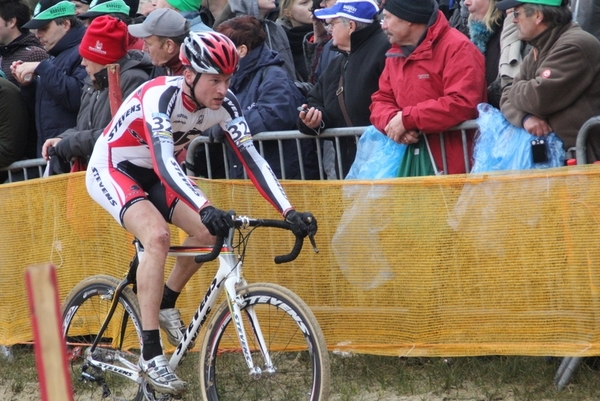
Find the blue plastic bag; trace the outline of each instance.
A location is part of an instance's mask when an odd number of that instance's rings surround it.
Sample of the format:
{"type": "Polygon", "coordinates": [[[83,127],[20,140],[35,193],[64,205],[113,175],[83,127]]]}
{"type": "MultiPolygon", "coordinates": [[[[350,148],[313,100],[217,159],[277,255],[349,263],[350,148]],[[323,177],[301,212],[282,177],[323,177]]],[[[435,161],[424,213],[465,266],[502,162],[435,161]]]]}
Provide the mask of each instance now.
{"type": "Polygon", "coordinates": [[[478,105],[479,116],[477,120],[479,131],[475,138],[473,157],[474,161],[471,173],[476,173],[500,170],[514,170],[539,169],[564,166],[565,155],[562,142],[553,132],[542,138],[546,139],[548,161],[534,164],[532,154],[531,141],[540,138],[528,133],[525,129],[513,126],[504,118],[501,111],[486,103],[482,103],[478,105]]]}
{"type": "Polygon", "coordinates": [[[356,157],[345,179],[377,179],[397,177],[399,166],[406,149],[406,145],[398,144],[385,135],[378,131],[375,127],[371,125],[366,128],[358,141],[356,157]]]}

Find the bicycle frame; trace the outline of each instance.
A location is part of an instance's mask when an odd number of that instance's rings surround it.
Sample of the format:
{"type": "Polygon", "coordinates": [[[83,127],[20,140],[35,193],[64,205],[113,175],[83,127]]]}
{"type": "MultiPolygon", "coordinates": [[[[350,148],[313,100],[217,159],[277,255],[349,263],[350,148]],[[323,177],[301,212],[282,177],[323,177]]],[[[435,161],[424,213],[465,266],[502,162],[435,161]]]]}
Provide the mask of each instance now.
{"type": "MultiPolygon", "coordinates": [[[[241,256],[236,255],[231,244],[236,229],[232,228],[228,237],[219,254],[219,267],[180,342],[169,361],[170,366],[175,370],[186,354],[190,344],[196,339],[208,317],[221,292],[225,290],[228,305],[234,321],[237,334],[244,357],[251,375],[259,376],[262,372],[261,368],[254,365],[241,313],[240,305],[244,302],[237,295],[238,287],[246,285],[242,272],[243,261],[241,256]]],[[[106,329],[116,309],[120,295],[125,287],[135,283],[135,279],[139,262],[144,256],[144,250],[137,238],[134,242],[136,254],[130,265],[129,273],[125,279],[121,281],[112,296],[112,304],[98,335],[89,349],[86,359],[92,366],[115,373],[141,384],[142,379],[138,367],[123,358],[116,358],[128,368],[116,366],[106,361],[95,359],[96,350],[99,340],[106,329]]],[[[274,374],[275,370],[272,362],[255,313],[253,307],[246,307],[253,332],[257,340],[266,364],[266,372],[274,374]]],[[[195,247],[171,246],[168,253],[169,256],[179,256],[192,257],[209,254],[214,248],[208,247],[195,247]]],[[[123,333],[126,327],[122,327],[123,333]]]]}
{"type": "MultiPolygon", "coordinates": [[[[219,267],[203,299],[195,313],[180,343],[168,362],[174,370],[178,366],[185,354],[190,344],[196,338],[221,292],[225,290],[228,305],[233,317],[240,345],[251,375],[260,375],[263,371],[258,367],[254,366],[241,313],[240,306],[243,301],[237,297],[237,287],[246,285],[242,272],[243,261],[233,251],[231,244],[234,230],[232,229],[230,235],[219,256],[219,267]]],[[[259,324],[253,309],[249,307],[248,310],[253,331],[260,346],[263,356],[267,362],[267,371],[273,373],[274,369],[259,324]]],[[[198,252],[198,248],[170,247],[169,256],[191,256],[207,254],[212,248],[203,248],[202,252],[198,252]]]]}

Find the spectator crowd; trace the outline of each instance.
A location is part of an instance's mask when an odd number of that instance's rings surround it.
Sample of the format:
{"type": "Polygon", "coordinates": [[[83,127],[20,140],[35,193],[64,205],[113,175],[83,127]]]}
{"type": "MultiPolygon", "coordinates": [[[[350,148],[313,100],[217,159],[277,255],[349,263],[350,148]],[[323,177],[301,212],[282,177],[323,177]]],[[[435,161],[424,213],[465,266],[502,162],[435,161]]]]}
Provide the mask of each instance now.
{"type": "MultiPolygon", "coordinates": [[[[437,169],[447,174],[468,172],[463,153],[463,136],[450,128],[477,117],[477,105],[486,102],[501,110],[507,121],[539,137],[554,132],[564,143],[565,150],[574,146],[578,131],[589,118],[600,114],[600,45],[597,24],[586,22],[588,32],[575,22],[569,0],[459,0],[439,2],[435,0],[239,0],[42,0],[33,6],[25,0],[0,0],[0,169],[18,160],[44,158],[50,161],[52,175],[84,168],[96,141],[111,120],[119,104],[145,82],[162,76],[182,76],[185,69],[180,58],[180,47],[190,32],[220,32],[233,41],[240,57],[239,68],[231,76],[230,89],[238,98],[251,132],[297,130],[316,139],[266,142],[260,147],[277,178],[319,179],[318,163],[323,161],[327,178],[345,178],[357,152],[355,137],[341,137],[338,143],[318,136],[328,128],[373,126],[397,143],[413,144],[425,137],[437,169]],[[119,65],[120,94],[110,93],[108,65],[119,65]]],[[[210,167],[213,177],[243,178],[245,173],[234,152],[223,154],[220,144],[196,148],[190,173],[203,176],[210,167]],[[206,154],[210,152],[211,166],[205,166],[206,154]]],[[[217,125],[202,132],[172,134],[186,139],[204,135],[217,143],[223,140],[222,128],[217,125]]],[[[600,159],[600,142],[592,136],[586,149],[592,161],[600,159]]],[[[190,160],[185,147],[177,149],[177,161],[190,160]]],[[[467,149],[471,150],[475,132],[467,132],[467,149]]],[[[598,10],[600,1],[590,0],[598,10]]]]}

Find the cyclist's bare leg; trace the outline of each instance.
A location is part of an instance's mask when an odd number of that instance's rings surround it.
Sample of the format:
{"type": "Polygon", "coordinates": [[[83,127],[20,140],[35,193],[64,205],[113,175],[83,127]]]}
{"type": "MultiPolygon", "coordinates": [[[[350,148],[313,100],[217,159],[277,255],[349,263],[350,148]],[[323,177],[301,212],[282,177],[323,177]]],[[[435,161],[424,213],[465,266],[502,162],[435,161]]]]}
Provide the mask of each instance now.
{"type": "Polygon", "coordinates": [[[147,380],[155,390],[162,393],[177,394],[185,390],[186,383],[179,379],[172,369],[163,353],[159,335],[159,310],[163,292],[164,274],[164,266],[170,245],[170,229],[165,219],[154,205],[149,200],[142,200],[133,204],[128,208],[123,217],[123,222],[126,229],[139,239],[144,247],[144,255],[139,262],[137,273],[137,294],[142,318],[143,338],[142,355],[139,361],[139,367],[147,380]]]}
{"type": "MultiPolygon", "coordinates": [[[[188,234],[188,236],[183,243],[184,246],[192,246],[213,245],[215,241],[215,237],[211,236],[207,229],[202,223],[199,214],[182,202],[178,202],[172,216],[172,223],[188,234]]],[[[166,283],[170,289],[177,292],[181,292],[184,286],[199,268],[202,265],[196,264],[192,257],[177,257],[174,267],[166,283]]]]}
{"type": "Polygon", "coordinates": [[[170,231],[167,223],[156,207],[149,200],[143,200],[135,203],[128,208],[123,217],[124,226],[131,233],[140,240],[144,248],[144,256],[140,262],[137,273],[138,298],[142,317],[142,325],[144,330],[157,330],[159,326],[158,318],[159,308],[162,297],[164,278],[164,266],[170,244],[170,231]]]}

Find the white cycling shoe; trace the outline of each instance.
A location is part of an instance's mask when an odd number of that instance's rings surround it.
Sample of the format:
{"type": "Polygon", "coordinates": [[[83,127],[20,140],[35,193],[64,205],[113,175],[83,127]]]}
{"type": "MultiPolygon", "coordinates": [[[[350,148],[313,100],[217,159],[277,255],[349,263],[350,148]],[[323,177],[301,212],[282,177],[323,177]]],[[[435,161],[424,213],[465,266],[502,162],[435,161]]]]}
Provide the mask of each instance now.
{"type": "Polygon", "coordinates": [[[173,371],[164,355],[160,355],[147,361],[144,360],[143,356],[140,355],[139,366],[143,374],[155,390],[160,393],[176,395],[185,391],[187,383],[178,378],[178,377],[173,371]]]}
{"type": "Polygon", "coordinates": [[[170,308],[166,309],[161,309],[159,312],[159,325],[162,330],[167,333],[167,338],[170,344],[174,346],[178,346],[181,340],[186,329],[186,327],[181,317],[180,311],[176,308],[170,308]]]}

